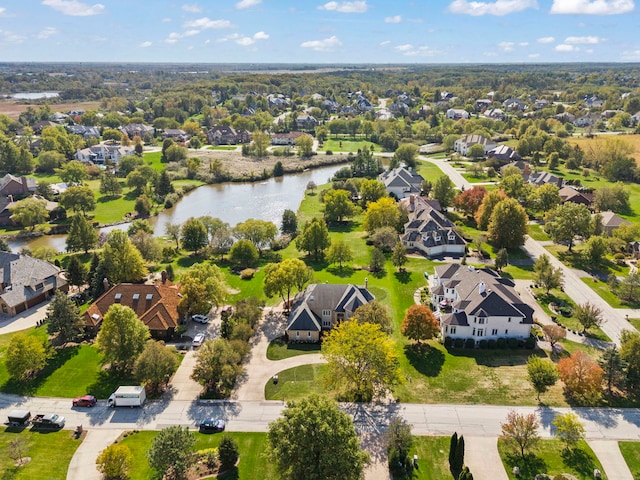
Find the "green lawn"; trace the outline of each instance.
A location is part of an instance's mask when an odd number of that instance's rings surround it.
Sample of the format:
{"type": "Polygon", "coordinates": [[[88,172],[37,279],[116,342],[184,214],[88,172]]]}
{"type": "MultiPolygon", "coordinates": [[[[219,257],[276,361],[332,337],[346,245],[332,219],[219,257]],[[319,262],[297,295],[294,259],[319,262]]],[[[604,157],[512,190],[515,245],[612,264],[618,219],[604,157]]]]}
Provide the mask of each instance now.
{"type": "Polygon", "coordinates": [[[267,350],[267,359],[276,361],[300,355],[311,353],[320,353],[321,348],[319,344],[295,343],[288,343],[282,338],[277,338],[270,343],[267,350]]]}
{"type": "MultiPolygon", "coordinates": [[[[418,161],[417,172],[426,179],[427,179],[433,182],[434,180],[443,175],[443,173],[438,166],[431,162],[427,161],[418,161]]],[[[437,158],[437,155],[434,155],[430,158],[437,158]]]]}
{"type": "Polygon", "coordinates": [[[412,480],[444,480],[453,479],[448,467],[448,457],[450,438],[446,437],[414,436],[414,442],[409,455],[418,454],[418,468],[413,470],[412,480]]]}
{"type": "Polygon", "coordinates": [[[381,151],[381,147],[369,141],[362,139],[353,139],[352,137],[336,138],[334,136],[330,136],[327,140],[325,140],[320,150],[324,151],[329,150],[335,152],[344,152],[357,153],[358,149],[362,149],[366,146],[374,151],[379,152],[381,151]]]}
{"type": "Polygon", "coordinates": [[[47,433],[25,430],[18,432],[14,429],[4,428],[3,433],[0,437],[0,478],[8,480],[32,479],[65,480],[67,476],[67,472],[72,456],[82,441],[74,438],[72,432],[65,430],[47,433]],[[25,447],[23,457],[31,457],[31,461],[26,465],[18,467],[14,466],[14,462],[11,458],[11,450],[9,444],[17,438],[24,442],[25,447]]]}
{"type": "Polygon", "coordinates": [[[525,460],[508,449],[502,440],[498,440],[498,449],[509,478],[513,480],[524,479],[531,479],[539,473],[546,473],[553,476],[563,473],[572,474],[580,480],[589,480],[593,478],[593,472],[596,467],[602,472],[602,479],[607,478],[599,461],[591,449],[585,441],[580,441],[574,453],[566,453],[562,443],[555,439],[545,439],[540,441],[533,454],[526,456],[525,460]],[[519,466],[521,475],[517,478],[512,472],[514,466],[519,466]]]}
{"type": "Polygon", "coordinates": [[[278,373],[279,381],[276,386],[271,380],[265,386],[265,399],[270,400],[289,400],[302,398],[313,393],[324,394],[321,378],[326,371],[326,365],[318,364],[312,364],[288,369],[278,373]]]}
{"type": "MultiPolygon", "coordinates": [[[[260,472],[258,478],[268,480],[277,480],[272,466],[263,455],[266,448],[266,433],[237,433],[229,432],[228,435],[232,437],[239,445],[240,460],[237,469],[237,476],[233,474],[215,478],[233,480],[252,480],[256,478],[256,473],[260,472]]],[[[149,466],[146,457],[146,453],[157,433],[152,431],[134,432],[119,442],[131,449],[135,461],[129,476],[129,480],[147,480],[153,477],[153,472],[149,466]]],[[[214,448],[218,446],[222,435],[218,434],[212,434],[206,435],[195,432],[196,440],[196,450],[203,450],[209,448],[214,448]]]]}
{"type": "Polygon", "coordinates": [[[615,293],[611,291],[611,288],[607,282],[598,280],[598,279],[591,277],[582,277],[581,280],[590,287],[604,300],[611,306],[615,308],[630,308],[628,307],[637,308],[636,304],[631,306],[627,304],[622,302],[615,293]]]}
{"type": "Polygon", "coordinates": [[[640,442],[622,441],[618,443],[620,450],[634,478],[640,478],[640,442]]]}
{"type": "Polygon", "coordinates": [[[237,148],[237,146],[208,146],[207,149],[210,150],[214,150],[231,151],[235,151],[237,148]]]}
{"type": "Polygon", "coordinates": [[[528,232],[529,236],[535,240],[540,241],[547,241],[551,239],[544,231],[542,225],[538,224],[528,224],[528,232]]]}

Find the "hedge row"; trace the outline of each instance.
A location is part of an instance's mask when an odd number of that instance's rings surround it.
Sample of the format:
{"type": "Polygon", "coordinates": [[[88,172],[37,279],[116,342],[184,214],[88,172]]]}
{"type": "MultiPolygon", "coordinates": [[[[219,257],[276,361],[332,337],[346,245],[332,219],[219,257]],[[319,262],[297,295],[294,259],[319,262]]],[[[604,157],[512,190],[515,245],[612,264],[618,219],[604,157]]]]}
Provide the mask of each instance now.
{"type": "Polygon", "coordinates": [[[456,338],[446,337],[444,341],[444,346],[447,348],[465,348],[469,349],[478,347],[481,349],[503,349],[507,348],[511,349],[522,348],[532,349],[535,348],[536,338],[531,336],[526,339],[509,338],[487,339],[479,340],[476,345],[476,340],[472,338],[456,338]]]}

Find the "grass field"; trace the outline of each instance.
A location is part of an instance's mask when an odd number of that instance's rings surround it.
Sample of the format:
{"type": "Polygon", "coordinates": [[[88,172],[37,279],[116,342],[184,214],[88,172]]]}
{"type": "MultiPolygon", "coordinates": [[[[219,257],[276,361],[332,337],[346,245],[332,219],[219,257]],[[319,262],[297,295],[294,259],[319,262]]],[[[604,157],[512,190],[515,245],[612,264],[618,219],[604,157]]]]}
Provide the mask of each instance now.
{"type": "Polygon", "coordinates": [[[564,473],[572,474],[580,480],[588,480],[593,478],[593,472],[597,467],[602,473],[602,480],[607,478],[599,461],[585,441],[580,441],[572,454],[564,451],[563,445],[559,440],[551,439],[543,439],[539,443],[536,449],[523,460],[519,454],[515,455],[512,451],[508,449],[503,440],[498,440],[498,449],[509,478],[513,480],[522,479],[529,479],[540,473],[546,473],[552,477],[564,473]],[[519,466],[521,475],[517,478],[512,472],[514,466],[519,466]]]}
{"type": "Polygon", "coordinates": [[[640,478],[640,442],[622,441],[618,443],[620,450],[634,478],[640,478]]]}
{"type": "Polygon", "coordinates": [[[449,480],[454,478],[449,471],[448,460],[450,437],[413,436],[414,442],[409,455],[418,454],[418,469],[414,469],[413,473],[412,480],[449,480]]]}
{"type": "Polygon", "coordinates": [[[302,398],[314,393],[325,395],[321,380],[326,371],[326,365],[318,364],[312,364],[288,369],[278,373],[279,380],[277,385],[270,381],[265,385],[265,399],[270,400],[289,400],[302,398]]]}
{"type": "Polygon", "coordinates": [[[3,428],[0,437],[0,478],[7,480],[28,480],[42,478],[50,480],[66,480],[67,472],[72,456],[82,441],[73,437],[73,433],[68,430],[45,433],[27,430],[19,432],[9,428],[3,428]],[[23,442],[25,447],[23,457],[30,457],[31,461],[25,465],[17,467],[11,457],[10,442],[17,439],[23,442]]]}
{"type": "MultiPolygon", "coordinates": [[[[227,433],[238,443],[240,457],[236,472],[217,479],[254,480],[259,471],[259,478],[266,480],[276,480],[277,478],[272,467],[263,454],[266,449],[266,433],[234,433],[227,433]]],[[[157,432],[146,431],[134,433],[121,440],[120,444],[128,446],[131,450],[135,461],[128,480],[146,480],[153,478],[154,472],[149,466],[146,456],[146,452],[150,447],[151,443],[157,432]]],[[[222,434],[201,434],[196,432],[196,450],[203,450],[209,448],[216,448],[219,444],[222,434]]]]}
{"type": "MultiPolygon", "coordinates": [[[[568,143],[571,145],[579,145],[583,151],[587,151],[599,144],[602,145],[608,139],[612,137],[611,135],[596,135],[590,138],[587,136],[572,136],[567,138],[568,143]]],[[[635,153],[633,155],[638,162],[640,162],[640,135],[636,134],[625,135],[616,136],[613,138],[621,138],[632,146],[635,153]]]]}
{"type": "Polygon", "coordinates": [[[319,344],[303,343],[288,343],[282,338],[277,338],[270,343],[267,350],[267,359],[275,361],[300,355],[311,353],[319,353],[321,348],[319,344]]]}
{"type": "Polygon", "coordinates": [[[329,150],[335,152],[344,152],[357,153],[358,150],[366,146],[376,152],[382,151],[381,147],[369,141],[362,139],[354,139],[351,137],[340,137],[337,139],[333,136],[331,136],[324,141],[323,146],[318,150],[324,151],[329,150]]]}

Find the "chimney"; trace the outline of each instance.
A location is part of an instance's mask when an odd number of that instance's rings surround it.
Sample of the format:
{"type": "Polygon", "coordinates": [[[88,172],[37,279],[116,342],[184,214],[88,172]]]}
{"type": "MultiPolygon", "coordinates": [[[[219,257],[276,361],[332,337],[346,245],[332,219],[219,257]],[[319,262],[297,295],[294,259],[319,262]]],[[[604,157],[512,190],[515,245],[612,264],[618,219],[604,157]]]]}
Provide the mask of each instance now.
{"type": "Polygon", "coordinates": [[[27,178],[24,176],[21,177],[21,182],[23,189],[23,193],[26,194],[28,193],[29,189],[28,190],[28,185],[27,178]]]}
{"type": "Polygon", "coordinates": [[[9,195],[7,196],[8,198],[10,203],[13,203],[14,199],[13,201],[13,195],[9,195]]]}
{"type": "Polygon", "coordinates": [[[481,295],[485,294],[486,288],[486,286],[484,282],[483,281],[479,283],[479,288],[478,293],[481,295]]]}
{"type": "Polygon", "coordinates": [[[165,284],[168,278],[168,275],[166,270],[162,270],[161,273],[161,280],[162,284],[165,284]]]}
{"type": "Polygon", "coordinates": [[[410,195],[409,200],[410,205],[415,205],[415,195],[410,195]]]}
{"type": "Polygon", "coordinates": [[[107,278],[103,278],[103,286],[105,291],[107,291],[109,288],[109,282],[107,278]]]}
{"type": "Polygon", "coordinates": [[[368,289],[368,277],[365,277],[365,282],[364,280],[365,288],[366,289],[368,289]]]}

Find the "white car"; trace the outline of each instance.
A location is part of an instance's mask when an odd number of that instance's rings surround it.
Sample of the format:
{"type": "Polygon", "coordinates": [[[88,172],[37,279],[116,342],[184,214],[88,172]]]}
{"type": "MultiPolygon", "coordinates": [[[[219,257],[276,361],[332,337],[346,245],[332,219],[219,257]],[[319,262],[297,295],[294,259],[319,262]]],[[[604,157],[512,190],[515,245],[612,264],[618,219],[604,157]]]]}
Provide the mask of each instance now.
{"type": "Polygon", "coordinates": [[[196,314],[191,316],[192,320],[198,323],[206,324],[210,321],[209,320],[208,316],[200,314],[196,314]]]}
{"type": "Polygon", "coordinates": [[[192,346],[197,347],[201,345],[204,341],[205,340],[205,336],[204,333],[200,333],[196,334],[192,342],[192,346]]]}

